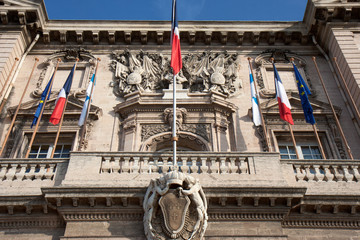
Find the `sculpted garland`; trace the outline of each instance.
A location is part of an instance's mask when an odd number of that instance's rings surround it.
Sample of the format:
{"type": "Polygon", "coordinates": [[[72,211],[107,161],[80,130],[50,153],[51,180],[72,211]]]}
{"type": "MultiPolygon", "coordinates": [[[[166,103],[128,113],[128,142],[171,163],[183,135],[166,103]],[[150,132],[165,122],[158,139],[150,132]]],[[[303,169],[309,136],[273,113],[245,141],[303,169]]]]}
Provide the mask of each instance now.
{"type": "MultiPolygon", "coordinates": [[[[161,92],[162,89],[168,89],[172,81],[173,77],[169,59],[161,54],[153,53],[146,53],[141,50],[137,52],[126,50],[113,52],[113,59],[110,65],[115,73],[115,80],[112,85],[116,95],[121,97],[129,93],[137,91],[144,92],[161,92]]],[[[188,54],[183,57],[183,67],[176,78],[177,84],[181,84],[184,89],[189,89],[190,92],[204,92],[215,91],[230,96],[236,92],[238,88],[242,87],[241,79],[239,77],[239,66],[237,58],[238,54],[229,54],[225,52],[220,53],[205,52],[201,53],[188,54]]]]}

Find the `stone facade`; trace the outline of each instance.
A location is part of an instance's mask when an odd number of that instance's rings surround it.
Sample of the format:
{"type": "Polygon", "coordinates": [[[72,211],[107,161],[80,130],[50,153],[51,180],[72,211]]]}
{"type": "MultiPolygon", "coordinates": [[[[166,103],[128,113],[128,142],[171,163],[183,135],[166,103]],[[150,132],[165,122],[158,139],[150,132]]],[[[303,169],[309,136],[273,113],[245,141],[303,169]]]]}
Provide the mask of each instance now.
{"type": "Polygon", "coordinates": [[[161,226],[161,221],[187,229],[173,235],[174,239],[197,239],[202,237],[209,239],[360,239],[360,150],[358,146],[360,142],[360,64],[360,2],[347,0],[309,0],[302,22],[179,22],[182,54],[184,66],[173,84],[170,66],[170,23],[159,21],[80,21],[48,20],[43,0],[0,0],[0,75],[1,143],[4,141],[33,66],[35,57],[39,58],[0,160],[0,239],[134,239],[169,238],[166,232],[174,228],[161,226]],[[48,123],[57,95],[77,58],[79,60],[65,114],[59,142],[63,150],[70,146],[71,154],[61,158],[48,158],[47,153],[51,147],[58,127],[48,123]],[[288,95],[295,124],[293,130],[302,155],[299,160],[287,151],[292,147],[288,125],[280,120],[275,95],[273,71],[270,57],[273,57],[288,95]],[[319,154],[308,155],[307,150],[319,149],[311,126],[305,122],[291,63],[291,57],[313,94],[310,98],[326,159],[317,159],[319,154]],[[177,85],[178,179],[182,179],[183,185],[155,190],[164,177],[170,183],[168,172],[174,171],[171,149],[172,107],[172,84],[177,85]],[[51,96],[46,105],[34,145],[38,158],[24,158],[33,130],[30,126],[42,92],[56,67],[60,58],[51,96]],[[182,200],[191,202],[183,216],[187,224],[162,219],[160,201],[161,191],[182,195],[182,200]],[[267,137],[262,129],[254,126],[252,118],[248,64],[252,65],[266,125],[267,137]],[[84,138],[80,143],[82,129],[77,124],[85,98],[86,88],[98,64],[97,79],[84,138]],[[354,159],[350,157],[315,67],[314,56],[354,159]],[[158,236],[151,233],[152,223],[159,232],[158,236]],[[341,72],[336,68],[335,57],[341,72]]]}

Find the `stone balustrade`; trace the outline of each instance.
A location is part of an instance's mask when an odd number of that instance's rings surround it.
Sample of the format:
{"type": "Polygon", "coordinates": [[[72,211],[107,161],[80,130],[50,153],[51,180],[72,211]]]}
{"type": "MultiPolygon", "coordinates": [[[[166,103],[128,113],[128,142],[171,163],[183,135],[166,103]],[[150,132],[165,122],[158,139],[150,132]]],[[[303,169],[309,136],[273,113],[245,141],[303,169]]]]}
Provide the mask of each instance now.
{"type": "MultiPolygon", "coordinates": [[[[199,153],[178,153],[177,165],[179,166],[179,170],[185,173],[210,174],[250,174],[248,159],[245,155],[233,154],[228,153],[226,156],[220,156],[215,153],[199,153]]],[[[131,154],[123,153],[117,153],[115,154],[102,156],[102,160],[100,172],[103,173],[109,173],[126,174],[137,173],[146,174],[167,172],[173,169],[172,154],[160,154],[154,153],[150,154],[146,153],[139,154],[135,153],[131,154]]]]}
{"type": "Polygon", "coordinates": [[[301,182],[356,182],[360,180],[360,161],[358,160],[351,161],[337,160],[281,160],[282,163],[291,164],[294,170],[294,174],[296,181],[301,182]]]}
{"type": "Polygon", "coordinates": [[[69,160],[57,159],[39,159],[35,160],[31,159],[0,159],[0,181],[26,181],[24,180],[32,181],[53,181],[58,168],[58,164],[69,160]]]}

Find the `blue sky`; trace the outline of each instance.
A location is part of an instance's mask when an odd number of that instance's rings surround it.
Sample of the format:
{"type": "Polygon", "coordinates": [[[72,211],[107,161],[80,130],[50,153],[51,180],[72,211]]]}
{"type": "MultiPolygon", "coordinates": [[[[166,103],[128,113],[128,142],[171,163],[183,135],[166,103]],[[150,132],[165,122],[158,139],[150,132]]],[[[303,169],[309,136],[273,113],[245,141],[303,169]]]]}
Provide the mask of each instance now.
{"type": "MultiPolygon", "coordinates": [[[[227,20],[288,21],[302,21],[307,1],[308,0],[178,0],[178,20],[227,20]]],[[[47,8],[48,15],[50,19],[63,19],[68,20],[72,19],[91,20],[170,20],[172,0],[45,0],[45,4],[47,8]]]]}

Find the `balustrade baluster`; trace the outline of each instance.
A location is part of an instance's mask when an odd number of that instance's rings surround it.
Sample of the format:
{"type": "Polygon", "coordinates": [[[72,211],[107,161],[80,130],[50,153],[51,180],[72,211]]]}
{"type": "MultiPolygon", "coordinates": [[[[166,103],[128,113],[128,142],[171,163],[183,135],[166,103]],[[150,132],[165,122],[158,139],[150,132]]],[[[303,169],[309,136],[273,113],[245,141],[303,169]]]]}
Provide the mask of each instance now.
{"type": "Polygon", "coordinates": [[[201,162],[200,171],[202,173],[208,173],[209,167],[207,165],[207,157],[200,157],[201,162]]]}
{"type": "Polygon", "coordinates": [[[226,159],[226,157],[220,157],[220,165],[219,169],[221,174],[225,174],[228,173],[228,168],[225,163],[226,159]]]}
{"type": "Polygon", "coordinates": [[[148,156],[144,156],[143,158],[142,156],[143,163],[140,169],[140,173],[148,173],[149,171],[149,158],[148,156]]]}
{"type": "Polygon", "coordinates": [[[219,173],[219,169],[218,165],[216,161],[216,157],[210,157],[210,174],[219,173]]]}
{"type": "Polygon", "coordinates": [[[192,157],[194,158],[190,158],[191,160],[191,164],[192,162],[190,169],[192,174],[193,173],[198,173],[199,167],[197,165],[197,157],[192,157]]]}
{"type": "Polygon", "coordinates": [[[140,161],[140,157],[135,156],[134,158],[133,156],[133,164],[131,168],[131,173],[139,173],[140,165],[139,167],[140,161]]]}
{"type": "Polygon", "coordinates": [[[314,176],[314,180],[317,181],[322,182],[324,178],[324,176],[320,171],[320,165],[314,165],[314,169],[315,171],[314,176]]]}
{"type": "Polygon", "coordinates": [[[159,165],[158,161],[159,163],[159,158],[153,158],[153,162],[150,166],[151,173],[158,173],[159,171],[159,165]]]}
{"type": "Polygon", "coordinates": [[[247,164],[245,160],[246,159],[242,159],[239,161],[240,167],[239,165],[240,173],[240,174],[244,174],[248,173],[248,169],[247,164]]]}
{"type": "Polygon", "coordinates": [[[113,160],[110,165],[111,167],[111,172],[115,173],[119,173],[120,169],[120,158],[118,157],[114,157],[113,160]]]}
{"type": "Polygon", "coordinates": [[[306,175],[306,179],[307,178],[309,182],[313,182],[315,178],[315,173],[314,175],[311,171],[311,166],[309,165],[304,165],[306,175]]]}
{"type": "Polygon", "coordinates": [[[111,157],[103,157],[104,160],[102,162],[102,169],[101,167],[102,172],[110,173],[110,167],[111,169],[110,162],[111,157]]]}
{"type": "Polygon", "coordinates": [[[342,168],[344,172],[344,180],[348,182],[353,181],[354,175],[349,172],[348,166],[342,166],[342,168]]]}
{"type": "Polygon", "coordinates": [[[238,170],[238,166],[236,166],[236,158],[234,157],[229,157],[229,166],[230,172],[231,174],[235,174],[237,171],[238,170]]]}
{"type": "Polygon", "coordinates": [[[22,180],[23,180],[25,174],[26,168],[27,165],[25,164],[19,164],[20,166],[20,171],[16,173],[15,174],[16,179],[21,181],[22,180]]]}
{"type": "Polygon", "coordinates": [[[51,180],[51,179],[54,175],[54,169],[56,165],[57,164],[49,164],[49,166],[47,170],[44,175],[45,179],[50,180],[51,180]]]}
{"type": "Polygon", "coordinates": [[[24,178],[27,180],[33,180],[35,175],[35,172],[36,164],[30,164],[30,166],[26,169],[30,171],[26,172],[24,178]]]}
{"type": "Polygon", "coordinates": [[[360,181],[360,176],[359,169],[357,165],[352,165],[351,167],[353,170],[355,178],[357,181],[360,181]]]}
{"type": "Polygon", "coordinates": [[[339,167],[334,167],[334,170],[336,179],[338,182],[343,181],[344,177],[344,174],[342,168],[341,170],[341,166],[337,166],[339,167]]]}
{"type": "Polygon", "coordinates": [[[45,164],[40,164],[37,169],[38,169],[37,173],[36,171],[34,175],[35,179],[33,180],[41,180],[43,178],[45,171],[45,164]]]}
{"type": "Polygon", "coordinates": [[[306,175],[302,170],[301,166],[299,165],[294,165],[294,166],[296,170],[296,175],[297,181],[305,181],[305,177],[306,175]]]}
{"type": "Polygon", "coordinates": [[[10,169],[9,167],[8,171],[5,176],[6,178],[6,180],[10,180],[10,181],[14,179],[16,171],[18,164],[10,164],[10,169]]]}
{"type": "Polygon", "coordinates": [[[8,167],[7,163],[6,165],[1,165],[0,170],[0,180],[3,180],[7,172],[8,167]]]}
{"type": "Polygon", "coordinates": [[[325,178],[327,182],[332,182],[334,178],[334,175],[331,171],[331,169],[329,165],[323,165],[324,170],[325,174],[325,178]]]}
{"type": "Polygon", "coordinates": [[[123,161],[120,163],[122,163],[121,165],[121,169],[122,173],[129,173],[130,167],[129,163],[130,157],[126,157],[128,156],[124,157],[123,156],[123,161]]]}

